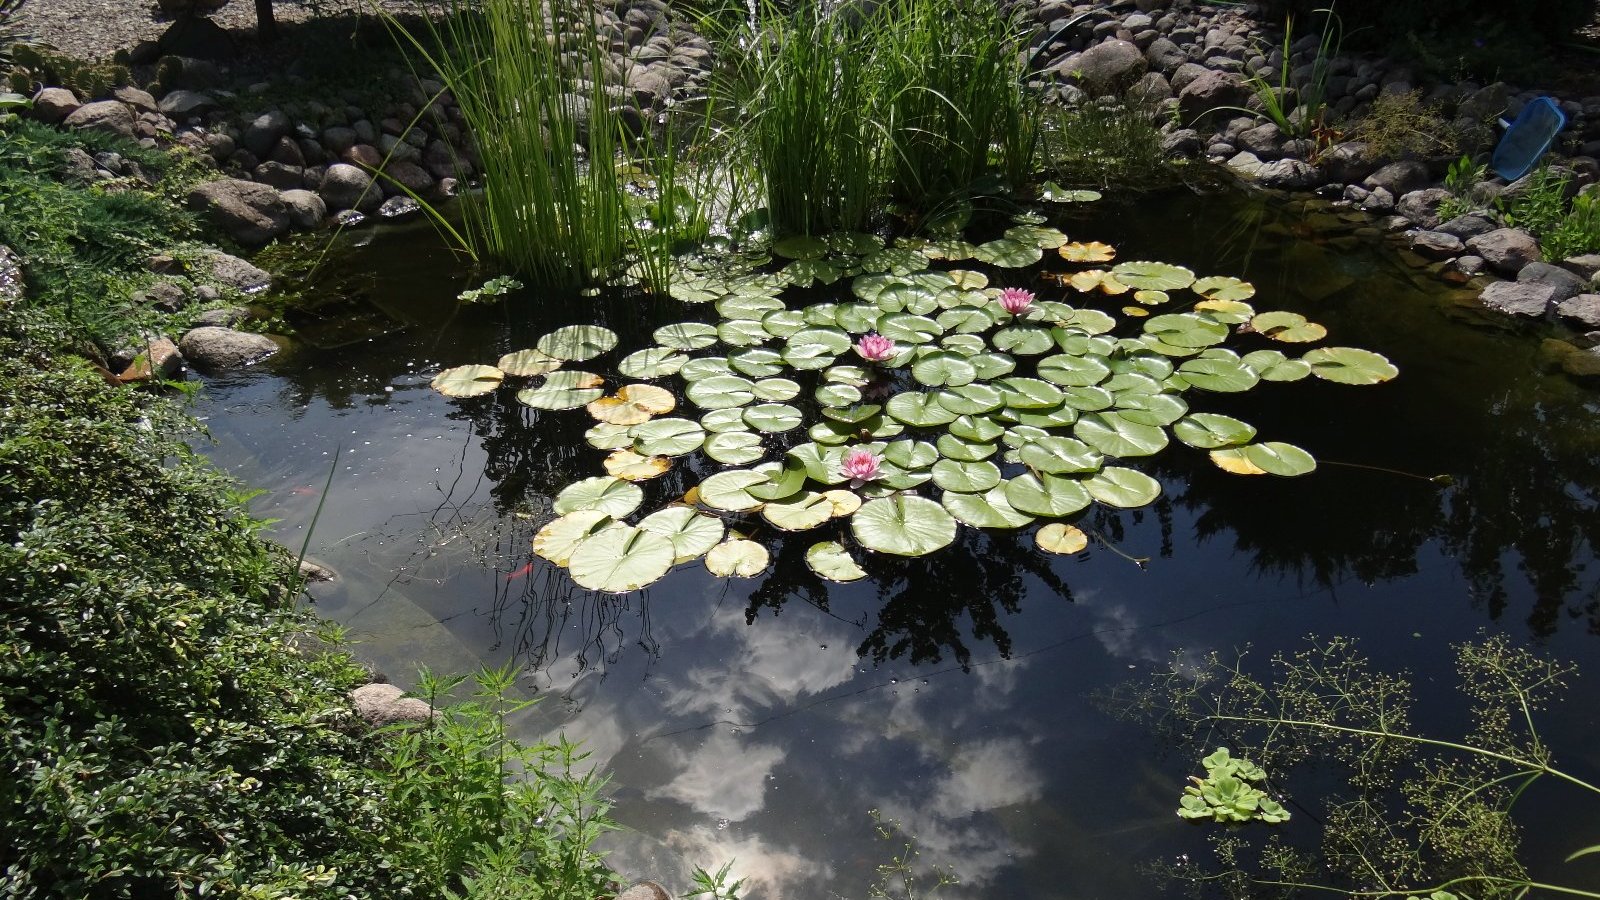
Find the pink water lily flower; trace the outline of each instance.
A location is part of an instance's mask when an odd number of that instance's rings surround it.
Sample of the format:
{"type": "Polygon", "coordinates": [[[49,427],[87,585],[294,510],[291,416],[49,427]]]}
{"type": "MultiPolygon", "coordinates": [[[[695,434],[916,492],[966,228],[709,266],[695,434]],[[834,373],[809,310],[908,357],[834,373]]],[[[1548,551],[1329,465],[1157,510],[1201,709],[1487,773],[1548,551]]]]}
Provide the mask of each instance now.
{"type": "Polygon", "coordinates": [[[865,360],[872,362],[882,362],[894,356],[896,351],[894,341],[875,333],[868,333],[860,338],[855,345],[855,349],[859,356],[865,360]]]}
{"type": "Polygon", "coordinates": [[[1031,291],[1022,288],[1008,287],[1000,292],[999,303],[1005,311],[1013,315],[1018,315],[1028,309],[1035,299],[1035,294],[1031,291]]]}
{"type": "Polygon", "coordinates": [[[867,448],[855,448],[845,454],[841,466],[842,473],[851,479],[851,487],[859,487],[866,482],[877,477],[880,472],[880,461],[877,455],[867,448]]]}

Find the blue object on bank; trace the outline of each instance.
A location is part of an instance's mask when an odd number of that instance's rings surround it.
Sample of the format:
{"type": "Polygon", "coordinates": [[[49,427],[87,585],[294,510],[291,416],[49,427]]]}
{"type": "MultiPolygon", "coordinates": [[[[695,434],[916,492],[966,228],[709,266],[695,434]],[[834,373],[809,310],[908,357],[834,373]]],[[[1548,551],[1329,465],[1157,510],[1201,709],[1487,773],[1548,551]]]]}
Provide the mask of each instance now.
{"type": "Polygon", "coordinates": [[[1548,150],[1555,136],[1567,123],[1567,117],[1551,97],[1541,96],[1527,103],[1496,146],[1490,164],[1493,172],[1508,181],[1514,181],[1526,174],[1548,150]]]}

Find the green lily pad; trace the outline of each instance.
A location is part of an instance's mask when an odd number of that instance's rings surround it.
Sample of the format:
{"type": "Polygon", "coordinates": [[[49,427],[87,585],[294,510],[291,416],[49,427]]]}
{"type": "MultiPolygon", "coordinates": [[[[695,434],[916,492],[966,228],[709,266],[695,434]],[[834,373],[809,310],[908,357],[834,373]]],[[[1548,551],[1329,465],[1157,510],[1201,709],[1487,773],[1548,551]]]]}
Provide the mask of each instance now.
{"type": "Polygon", "coordinates": [[[699,486],[700,501],[710,507],[730,512],[741,512],[753,510],[762,505],[763,501],[749,493],[751,487],[769,484],[767,475],[751,469],[732,469],[716,473],[706,478],[699,486]]]}
{"type": "Polygon", "coordinates": [[[1105,312],[1094,309],[1075,309],[1071,314],[1058,322],[1059,328],[1068,330],[1060,332],[1053,331],[1053,335],[1062,349],[1071,352],[1062,342],[1069,334],[1079,333],[1093,336],[1108,333],[1116,327],[1117,322],[1115,318],[1105,312]]]}
{"type": "Polygon", "coordinates": [[[925,356],[913,363],[911,369],[913,377],[921,384],[932,387],[966,385],[974,381],[977,376],[976,368],[963,356],[954,352],[936,351],[925,356]]]}
{"type": "Polygon", "coordinates": [[[1074,424],[1080,412],[1065,402],[1052,408],[1044,409],[1016,409],[1008,408],[999,414],[1008,420],[1020,424],[1049,429],[1074,424]]]}
{"type": "Polygon", "coordinates": [[[753,394],[759,399],[767,401],[778,402],[788,401],[799,395],[800,385],[795,381],[785,378],[763,378],[755,383],[752,388],[753,394]]]}
{"type": "Polygon", "coordinates": [[[1143,332],[1167,344],[1180,347],[1195,348],[1209,347],[1226,340],[1230,333],[1228,327],[1205,316],[1189,313],[1179,313],[1152,317],[1144,323],[1143,332]]]}
{"type": "Polygon", "coordinates": [[[687,382],[691,382],[713,377],[733,374],[731,365],[725,357],[712,356],[708,357],[693,358],[684,363],[678,374],[687,382]]]}
{"type": "Polygon", "coordinates": [[[1048,353],[1054,346],[1054,338],[1049,330],[1030,326],[1011,326],[999,330],[992,336],[991,341],[996,349],[1022,356],[1030,356],[1048,353]]]}
{"type": "Polygon", "coordinates": [[[642,379],[653,379],[677,373],[688,358],[669,347],[655,347],[638,351],[624,358],[618,365],[618,373],[626,377],[642,379]]]}
{"type": "Polygon", "coordinates": [[[1118,264],[1111,269],[1111,273],[1120,282],[1138,290],[1169,291],[1187,288],[1195,283],[1195,274],[1189,269],[1161,262],[1127,261],[1118,264]]]}
{"type": "Polygon", "coordinates": [[[839,261],[832,259],[804,259],[792,262],[782,270],[784,276],[790,283],[799,287],[809,287],[816,284],[830,285],[846,275],[846,266],[839,261]]]}
{"type": "Polygon", "coordinates": [[[934,483],[943,490],[964,493],[980,493],[988,491],[1001,482],[1001,470],[992,463],[984,461],[963,461],[945,458],[934,463],[932,467],[932,478],[934,483]]]}
{"type": "Polygon", "coordinates": [[[732,295],[719,300],[716,305],[717,311],[724,319],[761,321],[771,313],[785,310],[783,302],[775,297],[763,295],[732,295]]]}
{"type": "Polygon", "coordinates": [[[621,525],[603,529],[583,540],[573,551],[568,564],[569,571],[574,581],[584,587],[602,592],[620,593],[638,589],[657,581],[670,570],[676,558],[672,541],[662,535],[643,529],[621,525]]]}
{"type": "Polygon", "coordinates": [[[818,527],[833,518],[834,510],[832,502],[820,492],[804,491],[783,500],[768,502],[761,510],[762,517],[775,527],[785,531],[804,531],[818,527]]]}
{"type": "Polygon", "coordinates": [[[1241,362],[1212,358],[1187,359],[1176,370],[1192,387],[1215,392],[1242,392],[1255,387],[1259,379],[1255,372],[1241,362]]]}
{"type": "Polygon", "coordinates": [[[536,341],[536,348],[547,355],[560,359],[577,362],[594,358],[614,348],[619,340],[615,332],[597,325],[574,325],[560,328],[536,341]]]}
{"type": "Polygon", "coordinates": [[[854,406],[836,408],[828,407],[821,410],[823,416],[836,422],[850,424],[865,423],[869,420],[876,418],[881,418],[882,406],[875,404],[859,404],[854,406]]]}
{"type": "Polygon", "coordinates": [[[528,377],[545,374],[560,368],[564,361],[535,349],[526,349],[503,355],[496,366],[507,375],[519,377],[528,377]]]}
{"type": "Polygon", "coordinates": [[[585,438],[587,443],[594,448],[604,450],[612,450],[631,447],[633,443],[631,432],[631,426],[606,423],[602,422],[596,425],[585,432],[585,438]]]}
{"type": "Polygon", "coordinates": [[[912,427],[932,427],[947,424],[955,419],[957,414],[940,405],[933,394],[916,392],[903,392],[890,398],[885,407],[885,411],[896,420],[912,427]]]}
{"type": "Polygon", "coordinates": [[[794,407],[786,404],[766,403],[745,408],[744,418],[747,425],[759,431],[767,433],[779,433],[799,427],[802,421],[800,411],[794,407]]]}
{"type": "Polygon", "coordinates": [[[1231,276],[1212,276],[1196,280],[1191,286],[1192,291],[1209,299],[1236,301],[1245,301],[1254,296],[1256,291],[1253,285],[1231,276]]]}
{"type": "Polygon", "coordinates": [[[1098,384],[1111,375],[1111,370],[1102,359],[1091,356],[1080,356],[1068,354],[1056,354],[1043,358],[1038,362],[1037,369],[1039,377],[1057,385],[1066,386],[1090,386],[1098,384]]]}
{"type": "Polygon", "coordinates": [[[748,487],[748,493],[756,499],[769,502],[783,500],[791,497],[801,490],[808,476],[803,461],[786,455],[782,462],[769,462],[756,466],[752,471],[762,475],[767,481],[748,487]]]}
{"type": "Polygon", "coordinates": [[[906,470],[928,468],[940,457],[933,444],[920,441],[902,440],[892,442],[886,445],[882,452],[883,460],[906,470]]]}
{"type": "Polygon", "coordinates": [[[771,249],[774,254],[791,259],[815,259],[825,256],[829,251],[829,246],[824,239],[807,235],[794,235],[775,242],[771,249]]]}
{"type": "Polygon", "coordinates": [[[937,439],[935,447],[944,458],[961,462],[975,462],[987,459],[995,454],[998,448],[991,442],[970,440],[958,437],[952,434],[943,434],[937,439]]]}
{"type": "Polygon", "coordinates": [[[1115,402],[1115,395],[1101,386],[1072,386],[1062,388],[1063,403],[1081,412],[1093,412],[1111,408],[1115,402]]]}
{"type": "Polygon", "coordinates": [[[1061,405],[1065,396],[1060,388],[1043,380],[1015,376],[994,381],[993,386],[1001,392],[1003,401],[1007,408],[1015,410],[1026,409],[1051,409],[1061,405]]]}
{"type": "Polygon", "coordinates": [[[1002,426],[983,416],[963,415],[949,424],[949,433],[961,439],[976,442],[991,442],[998,439],[1004,430],[1002,426]]]}
{"type": "Polygon", "coordinates": [[[1005,376],[1015,370],[1016,363],[1013,357],[1003,353],[994,352],[977,354],[969,357],[968,361],[975,367],[979,379],[986,380],[991,380],[1005,376]]]}
{"type": "Polygon", "coordinates": [[[771,350],[757,347],[744,349],[732,352],[727,357],[730,365],[737,373],[753,378],[761,378],[775,376],[781,373],[784,369],[781,355],[771,350]]]}
{"type": "Polygon", "coordinates": [[[844,583],[854,582],[866,577],[867,573],[859,566],[844,547],[836,542],[828,541],[818,543],[809,548],[805,555],[806,564],[815,574],[827,580],[844,583]]]}
{"type": "Polygon", "coordinates": [[[1160,427],[1141,424],[1129,420],[1116,411],[1085,413],[1074,426],[1074,433],[1076,437],[1108,456],[1124,458],[1153,455],[1169,444],[1166,432],[1160,427]]]}
{"type": "Polygon", "coordinates": [[[753,541],[736,538],[719,544],[707,553],[705,563],[708,570],[717,577],[753,577],[764,572],[770,563],[770,556],[765,547],[753,541]]]}
{"type": "Polygon", "coordinates": [[[635,484],[610,476],[597,476],[578,481],[564,488],[555,498],[552,508],[558,514],[563,515],[583,510],[598,510],[616,519],[620,519],[632,513],[643,502],[643,490],[635,484]]]}
{"type": "Polygon", "coordinates": [[[1118,508],[1138,508],[1153,502],[1161,493],[1161,485],[1157,480],[1144,473],[1121,467],[1110,466],[1083,481],[1083,486],[1095,500],[1105,505],[1118,508]]]}
{"type": "Polygon", "coordinates": [[[702,409],[712,410],[743,406],[754,401],[754,383],[749,379],[734,375],[719,375],[691,382],[686,389],[686,397],[702,409]]]}
{"type": "Polygon", "coordinates": [[[1053,475],[1036,475],[1029,473],[1010,480],[1005,486],[1005,497],[1012,507],[1021,512],[1038,516],[1059,517],[1071,515],[1087,507],[1091,499],[1080,480],[1053,475]]]}
{"type": "Polygon", "coordinates": [[[1042,250],[1035,245],[1005,238],[1001,238],[980,244],[973,255],[974,259],[985,264],[1011,268],[1024,267],[1039,262],[1042,258],[1042,250]]]}
{"type": "Polygon", "coordinates": [[[491,392],[502,383],[505,374],[500,368],[484,365],[466,365],[443,370],[431,381],[431,386],[440,393],[450,398],[468,398],[482,395],[491,392]]]}
{"type": "Polygon", "coordinates": [[[699,449],[705,440],[706,433],[699,423],[684,418],[659,418],[633,427],[634,449],[641,454],[652,456],[681,456],[699,449]]]}
{"type": "Polygon", "coordinates": [[[923,556],[948,546],[956,537],[957,523],[939,503],[915,495],[899,494],[892,497],[868,501],[851,518],[852,531],[857,541],[870,550],[908,557],[923,556]]]}
{"type": "Polygon", "coordinates": [[[942,311],[935,319],[936,323],[947,332],[976,335],[986,332],[997,323],[994,314],[986,308],[975,306],[958,306],[942,311]]]}
{"type": "Polygon", "coordinates": [[[825,382],[845,384],[860,388],[871,383],[872,379],[866,370],[860,366],[848,365],[840,365],[827,368],[822,372],[825,382]]]}
{"type": "Polygon", "coordinates": [[[917,345],[930,342],[942,334],[943,330],[936,320],[907,313],[897,313],[883,316],[879,322],[879,334],[902,345],[917,345]]]}
{"type": "Polygon", "coordinates": [[[705,278],[692,278],[674,281],[669,287],[668,292],[671,297],[685,303],[693,304],[711,302],[723,297],[725,292],[705,278]]]}
{"type": "Polygon", "coordinates": [[[1066,243],[1068,237],[1058,229],[1046,226],[1024,225],[1019,225],[1006,229],[1003,238],[1025,244],[1030,244],[1042,249],[1056,249],[1066,243]]]}
{"type": "Polygon", "coordinates": [[[1193,413],[1173,423],[1172,434],[1186,445],[1200,449],[1210,450],[1246,444],[1256,436],[1256,429],[1249,424],[1228,416],[1211,413],[1193,413]]]}
{"type": "Polygon", "coordinates": [[[1311,366],[1312,374],[1322,379],[1349,385],[1370,385],[1385,382],[1397,376],[1400,371],[1382,355],[1362,349],[1346,347],[1317,348],[1307,352],[1301,359],[1311,366]]]}
{"type": "Polygon", "coordinates": [[[938,308],[937,293],[919,285],[903,282],[898,282],[884,287],[877,293],[874,304],[877,309],[886,313],[896,313],[903,312],[915,315],[925,315],[938,308]]]}
{"type": "Polygon", "coordinates": [[[753,432],[745,431],[726,431],[709,435],[704,444],[704,450],[707,456],[718,462],[730,465],[746,465],[761,460],[765,454],[761,437],[753,432]]]}
{"type": "Polygon", "coordinates": [[[1195,311],[1204,313],[1210,317],[1225,324],[1234,325],[1243,324],[1254,317],[1255,311],[1251,305],[1242,301],[1236,300],[1208,299],[1195,304],[1195,311]]]}
{"type": "Polygon", "coordinates": [[[1049,436],[1031,442],[1020,448],[1019,454],[1022,462],[1035,472],[1057,475],[1068,474],[1093,473],[1101,470],[1104,460],[1103,455],[1082,441],[1060,436],[1049,436]]]}
{"type": "Polygon", "coordinates": [[[1139,424],[1155,426],[1165,426],[1173,424],[1188,412],[1188,404],[1179,396],[1168,393],[1123,392],[1116,395],[1116,406],[1119,413],[1127,420],[1139,424]]]}
{"type": "Polygon", "coordinates": [[[1050,436],[1050,432],[1038,427],[1017,425],[1006,430],[1002,436],[1002,440],[1009,448],[1020,448],[1031,442],[1050,436]]]}
{"type": "Polygon", "coordinates": [[[744,319],[729,319],[721,322],[717,328],[719,340],[731,346],[740,347],[756,346],[764,343],[772,338],[760,321],[744,319]]]}
{"type": "Polygon", "coordinates": [[[1157,306],[1170,301],[1170,296],[1166,291],[1158,290],[1141,289],[1134,292],[1134,300],[1140,304],[1150,306],[1157,306]]]}
{"type": "Polygon", "coordinates": [[[605,393],[602,388],[567,388],[544,385],[537,388],[524,389],[516,394],[516,399],[521,403],[532,408],[550,410],[566,410],[579,408],[603,397],[605,393]]]}
{"type": "Polygon", "coordinates": [[[957,386],[937,391],[933,395],[934,401],[948,411],[957,415],[974,415],[988,413],[1000,408],[1005,402],[1000,390],[980,382],[957,386]]]}
{"type": "Polygon", "coordinates": [[[1210,455],[1218,464],[1229,471],[1241,474],[1256,474],[1263,473],[1289,477],[1307,474],[1317,469],[1315,459],[1306,451],[1296,446],[1282,442],[1264,442],[1259,444],[1250,444],[1232,448],[1213,450],[1210,455]],[[1246,461],[1254,470],[1236,468],[1225,463],[1230,460],[1246,461]]]}
{"type": "Polygon", "coordinates": [[[1012,529],[1023,527],[1033,522],[1034,517],[1014,508],[1007,499],[1007,483],[1002,483],[981,494],[946,492],[941,497],[941,503],[952,516],[966,525],[977,528],[1012,529]]]}
{"type": "Polygon", "coordinates": [[[604,527],[615,524],[611,516],[602,510],[585,509],[563,515],[543,526],[533,538],[532,547],[536,554],[558,566],[567,567],[573,552],[581,542],[604,527]]]}
{"type": "Polygon", "coordinates": [[[1256,315],[1250,321],[1251,327],[1258,333],[1272,340],[1291,343],[1305,343],[1317,341],[1326,336],[1326,330],[1322,325],[1306,320],[1304,316],[1295,313],[1283,311],[1274,311],[1256,315]]]}
{"type": "Polygon", "coordinates": [[[1300,359],[1288,359],[1281,351],[1271,350],[1259,350],[1244,355],[1240,361],[1263,381],[1286,382],[1299,380],[1311,374],[1311,365],[1300,359]]]}
{"type": "Polygon", "coordinates": [[[683,563],[700,557],[722,541],[725,534],[725,528],[721,520],[698,512],[692,508],[683,506],[673,506],[655,512],[640,521],[638,528],[666,537],[671,543],[675,554],[674,563],[683,563]]]}
{"type": "Polygon", "coordinates": [[[844,408],[849,407],[859,402],[862,396],[859,389],[849,384],[824,384],[815,391],[814,397],[821,406],[833,408],[844,408]]]}
{"type": "Polygon", "coordinates": [[[803,313],[798,310],[779,309],[769,312],[761,318],[763,330],[772,335],[779,338],[786,338],[794,333],[803,329],[806,325],[803,313]]]}
{"type": "Polygon", "coordinates": [[[876,330],[878,320],[883,314],[877,307],[863,303],[841,304],[837,309],[835,320],[839,328],[852,335],[859,335],[876,330]]]}
{"type": "Polygon", "coordinates": [[[731,407],[706,412],[700,419],[701,426],[709,432],[718,433],[747,430],[743,418],[743,409],[736,407],[731,407]]]}

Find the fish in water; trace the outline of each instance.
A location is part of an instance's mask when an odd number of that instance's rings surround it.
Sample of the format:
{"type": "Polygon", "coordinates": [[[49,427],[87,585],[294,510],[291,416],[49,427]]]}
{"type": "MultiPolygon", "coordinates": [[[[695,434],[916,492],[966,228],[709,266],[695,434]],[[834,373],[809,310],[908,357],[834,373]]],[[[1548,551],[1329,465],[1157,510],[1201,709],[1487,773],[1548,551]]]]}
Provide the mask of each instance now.
{"type": "Polygon", "coordinates": [[[530,561],[518,569],[506,575],[504,580],[511,581],[526,576],[532,571],[534,564],[530,561]]]}

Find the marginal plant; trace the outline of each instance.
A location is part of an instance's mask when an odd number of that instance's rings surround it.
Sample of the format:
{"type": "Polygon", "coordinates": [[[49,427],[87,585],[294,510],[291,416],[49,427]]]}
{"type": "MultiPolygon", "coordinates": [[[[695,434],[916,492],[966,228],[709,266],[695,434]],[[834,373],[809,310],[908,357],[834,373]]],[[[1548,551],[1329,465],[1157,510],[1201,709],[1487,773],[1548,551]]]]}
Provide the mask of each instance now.
{"type": "Polygon", "coordinates": [[[1260,110],[1240,110],[1274,123],[1286,136],[1307,137],[1322,126],[1326,111],[1326,87],[1332,61],[1338,56],[1343,37],[1342,22],[1332,7],[1314,10],[1324,16],[1323,31],[1307,77],[1300,80],[1294,77],[1293,52],[1293,16],[1287,17],[1284,26],[1284,35],[1280,51],[1281,61],[1275,80],[1270,80],[1258,71],[1246,75],[1246,84],[1251,88],[1260,110]]]}
{"type": "Polygon", "coordinates": [[[1480,207],[1474,194],[1476,185],[1487,176],[1487,165],[1475,164],[1470,156],[1463,156],[1449,166],[1444,185],[1451,195],[1440,202],[1437,213],[1442,221],[1448,221],[1480,207]]]}
{"type": "Polygon", "coordinates": [[[1529,175],[1525,188],[1517,195],[1508,200],[1500,197],[1496,204],[1507,226],[1521,229],[1541,239],[1555,229],[1566,216],[1566,192],[1570,181],[1569,177],[1543,164],[1529,175]]]}
{"type": "Polygon", "coordinates": [[[1247,391],[1261,382],[1315,377],[1346,384],[1379,384],[1398,372],[1382,355],[1347,347],[1323,347],[1292,358],[1281,350],[1322,340],[1326,330],[1295,313],[1255,311],[1250,284],[1158,262],[1133,261],[1061,275],[1064,300],[1036,300],[1022,288],[992,286],[984,271],[933,266],[969,260],[997,272],[1038,263],[1048,249],[1067,259],[1108,259],[1026,215],[1002,237],[975,245],[962,240],[884,239],[860,232],[784,238],[770,249],[788,262],[778,271],[685,271],[671,290],[679,301],[715,306],[716,322],[684,321],[655,330],[656,346],[637,349],[614,365],[618,378],[565,367],[611,353],[619,337],[598,325],[568,325],[493,366],[463,366],[440,373],[434,385],[449,396],[464,397],[496,391],[506,379],[543,378],[515,394],[520,403],[545,411],[585,407],[598,423],[586,434],[589,444],[607,452],[604,474],[568,485],[553,500],[554,519],[535,538],[534,550],[588,588],[621,592],[649,585],[677,565],[703,556],[713,574],[751,576],[765,570],[769,555],[757,532],[826,531],[806,559],[823,578],[848,582],[865,577],[859,551],[916,558],[954,543],[960,527],[1013,530],[1041,522],[1034,543],[1050,552],[1079,552],[1088,543],[1068,523],[1089,507],[1138,508],[1157,499],[1160,482],[1125,463],[1160,453],[1174,437],[1233,474],[1298,476],[1317,468],[1312,455],[1286,442],[1256,440],[1256,428],[1228,415],[1191,411],[1187,395],[1247,391]],[[638,519],[647,483],[689,456],[722,467],[679,498],[638,519]],[[784,296],[849,278],[848,295],[791,309],[784,296]],[[696,415],[669,415],[685,403],[699,409],[696,415]]]}
{"type": "Polygon", "coordinates": [[[1580,194],[1574,197],[1570,210],[1560,223],[1546,234],[1541,241],[1541,248],[1547,259],[1561,260],[1584,254],[1600,252],[1600,199],[1593,194],[1580,194]]]}
{"type": "Polygon", "coordinates": [[[1232,757],[1228,748],[1222,747],[1201,760],[1207,774],[1203,778],[1192,776],[1183,793],[1177,813],[1181,818],[1234,824],[1255,821],[1276,824],[1289,820],[1291,814],[1255,784],[1267,779],[1265,770],[1245,759],[1232,757]]]}

